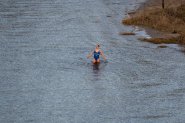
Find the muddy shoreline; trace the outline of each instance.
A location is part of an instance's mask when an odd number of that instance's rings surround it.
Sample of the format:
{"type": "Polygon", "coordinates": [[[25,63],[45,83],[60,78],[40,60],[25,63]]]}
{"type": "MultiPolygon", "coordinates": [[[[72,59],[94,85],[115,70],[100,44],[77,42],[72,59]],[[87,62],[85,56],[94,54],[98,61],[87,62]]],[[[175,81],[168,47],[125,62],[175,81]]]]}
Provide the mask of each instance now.
{"type": "MultiPolygon", "coordinates": [[[[172,0],[167,4],[169,4],[168,8],[163,10],[161,7],[161,1],[159,0],[148,0],[143,3],[142,3],[138,9],[128,12],[129,17],[124,19],[123,18],[122,23],[126,25],[131,25],[138,26],[145,29],[146,33],[150,35],[150,39],[145,37],[139,38],[140,40],[149,42],[157,44],[163,44],[161,43],[168,44],[183,44],[184,36],[182,28],[181,30],[178,29],[179,23],[180,23],[184,22],[181,20],[181,22],[178,20],[176,20],[180,22],[175,23],[176,27],[177,28],[171,27],[173,26],[166,21],[170,21],[169,20],[173,22],[171,19],[172,18],[168,15],[170,11],[172,12],[176,12],[176,11],[172,9],[179,9],[179,3],[176,4],[175,7],[171,5],[170,5],[173,0],[172,0]],[[160,21],[156,20],[159,19],[160,19],[160,21]],[[159,15],[157,14],[159,11],[159,15]],[[162,27],[162,28],[160,27],[161,25],[162,27]],[[158,9],[160,10],[155,10],[158,9]],[[168,27],[167,25],[168,23],[168,27]]],[[[173,13],[175,17],[178,14],[174,13],[173,13]]],[[[181,5],[183,5],[182,2],[181,5]]]]}

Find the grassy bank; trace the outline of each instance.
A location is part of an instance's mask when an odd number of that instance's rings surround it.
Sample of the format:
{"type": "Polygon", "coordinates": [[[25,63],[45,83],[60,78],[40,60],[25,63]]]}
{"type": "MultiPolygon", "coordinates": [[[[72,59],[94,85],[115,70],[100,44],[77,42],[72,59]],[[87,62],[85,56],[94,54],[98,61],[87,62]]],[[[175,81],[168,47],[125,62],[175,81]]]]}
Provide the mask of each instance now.
{"type": "MultiPolygon", "coordinates": [[[[142,7],[142,9],[140,9],[134,14],[130,15],[130,17],[123,20],[122,23],[128,25],[134,25],[145,26],[162,31],[174,34],[176,33],[181,35],[179,36],[171,36],[173,37],[168,36],[160,38],[156,38],[157,43],[180,43],[185,44],[185,5],[181,0],[174,2],[173,1],[175,0],[168,0],[164,9],[162,9],[161,4],[162,3],[158,2],[162,0],[150,0],[150,5],[142,7]]],[[[153,40],[148,40],[149,42],[156,43],[154,38],[153,40]]]]}

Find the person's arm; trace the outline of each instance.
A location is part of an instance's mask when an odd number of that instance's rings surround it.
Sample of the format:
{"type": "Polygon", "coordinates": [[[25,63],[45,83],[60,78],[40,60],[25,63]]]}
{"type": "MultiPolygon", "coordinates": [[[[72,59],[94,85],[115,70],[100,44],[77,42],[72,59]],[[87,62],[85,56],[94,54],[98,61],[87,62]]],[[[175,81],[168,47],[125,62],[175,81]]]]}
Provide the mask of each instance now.
{"type": "Polygon", "coordinates": [[[91,53],[87,55],[87,59],[88,58],[92,57],[93,53],[92,51],[91,53]]]}
{"type": "Polygon", "coordinates": [[[106,60],[106,58],[102,50],[101,53],[101,54],[104,60],[105,62],[106,60]]]}

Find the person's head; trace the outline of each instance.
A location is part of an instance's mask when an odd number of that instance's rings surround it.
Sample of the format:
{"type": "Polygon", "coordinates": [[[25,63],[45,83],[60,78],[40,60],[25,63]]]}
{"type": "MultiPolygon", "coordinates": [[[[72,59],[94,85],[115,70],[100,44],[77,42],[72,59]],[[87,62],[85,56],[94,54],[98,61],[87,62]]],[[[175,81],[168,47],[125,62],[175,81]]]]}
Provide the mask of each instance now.
{"type": "Polygon", "coordinates": [[[100,48],[100,44],[98,44],[97,43],[96,48],[100,48]]]}

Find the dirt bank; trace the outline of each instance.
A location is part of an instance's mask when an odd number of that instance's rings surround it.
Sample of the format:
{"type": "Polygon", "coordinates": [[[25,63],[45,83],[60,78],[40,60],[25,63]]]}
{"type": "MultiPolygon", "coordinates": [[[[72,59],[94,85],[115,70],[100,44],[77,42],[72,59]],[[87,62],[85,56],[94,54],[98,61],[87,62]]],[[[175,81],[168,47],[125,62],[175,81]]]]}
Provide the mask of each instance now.
{"type": "Polygon", "coordinates": [[[161,4],[161,0],[149,0],[143,4],[135,13],[132,12],[128,18],[123,19],[122,23],[128,25],[136,25],[148,27],[155,29],[156,29],[163,32],[167,32],[168,34],[164,36],[157,37],[150,39],[145,39],[143,40],[148,41],[154,43],[176,43],[185,44],[185,1],[181,0],[176,1],[172,0],[169,0],[165,2],[165,7],[163,10],[161,4]]]}

